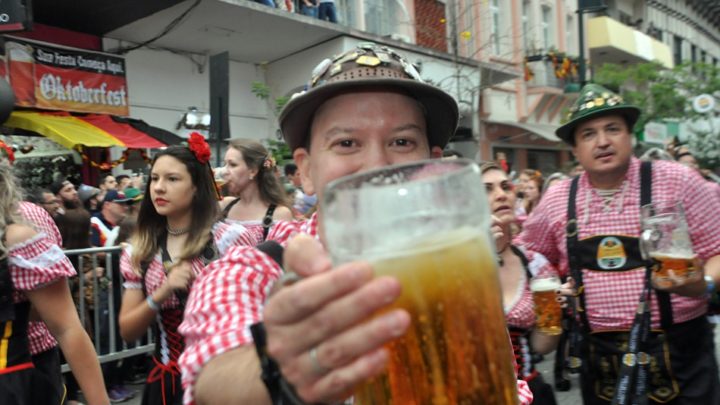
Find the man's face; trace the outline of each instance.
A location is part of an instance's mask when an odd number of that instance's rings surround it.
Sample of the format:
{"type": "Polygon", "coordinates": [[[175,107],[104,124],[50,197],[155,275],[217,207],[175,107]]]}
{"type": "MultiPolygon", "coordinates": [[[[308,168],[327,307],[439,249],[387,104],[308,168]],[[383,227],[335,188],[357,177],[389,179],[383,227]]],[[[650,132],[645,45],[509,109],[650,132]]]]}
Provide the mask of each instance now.
{"type": "Polygon", "coordinates": [[[79,205],[80,203],[77,190],[73,184],[68,182],[68,183],[64,185],[62,189],[58,192],[58,196],[61,200],[64,205],[69,208],[73,208],[79,205]]]}
{"type": "Polygon", "coordinates": [[[117,185],[117,190],[122,191],[123,191],[128,187],[129,187],[131,183],[131,179],[128,177],[123,177],[119,183],[117,185]]]}
{"type": "Polygon", "coordinates": [[[696,159],[695,159],[693,155],[689,154],[686,154],[682,156],[676,160],[680,163],[689,167],[696,170],[699,170],[699,166],[696,159]]]}
{"type": "Polygon", "coordinates": [[[300,170],[296,170],[296,172],[292,175],[289,178],[292,183],[295,187],[300,187],[302,184],[302,179],[300,170]]]}
{"type": "Polygon", "coordinates": [[[580,124],[574,132],[575,142],[573,152],[578,161],[590,176],[606,176],[611,175],[624,176],[627,167],[632,155],[632,138],[624,118],[620,115],[608,115],[592,119],[580,124]]]}
{"type": "Polygon", "coordinates": [[[129,209],[129,205],[125,203],[110,202],[106,202],[103,207],[107,206],[108,213],[110,217],[106,219],[112,220],[112,222],[116,224],[118,223],[127,216],[129,209]]]}
{"type": "Polygon", "coordinates": [[[103,182],[100,186],[100,188],[107,191],[108,190],[113,190],[117,189],[118,184],[114,176],[106,176],[103,181],[103,182]]]}
{"type": "Polygon", "coordinates": [[[42,207],[54,218],[57,214],[58,210],[60,207],[61,203],[57,196],[51,193],[44,192],[42,196],[43,198],[42,207]]]}
{"type": "Polygon", "coordinates": [[[417,102],[409,97],[392,91],[368,90],[338,95],[325,102],[317,111],[313,120],[310,135],[310,149],[300,148],[294,152],[294,158],[302,177],[304,191],[309,194],[317,193],[321,200],[326,184],[341,177],[385,166],[442,156],[442,148],[436,147],[430,148],[428,144],[425,119],[417,102]]]}

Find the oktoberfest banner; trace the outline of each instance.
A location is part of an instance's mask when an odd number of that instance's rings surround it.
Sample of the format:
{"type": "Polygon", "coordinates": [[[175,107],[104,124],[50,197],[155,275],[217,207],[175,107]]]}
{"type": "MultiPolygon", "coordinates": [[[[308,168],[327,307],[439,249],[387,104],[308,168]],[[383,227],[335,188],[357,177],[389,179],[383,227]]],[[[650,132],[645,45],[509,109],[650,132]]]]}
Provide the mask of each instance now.
{"type": "Polygon", "coordinates": [[[54,46],[12,38],[7,38],[5,43],[7,64],[7,75],[16,97],[16,105],[26,107],[79,112],[101,113],[114,115],[127,116],[129,112],[125,63],[124,58],[113,55],[54,46]]]}

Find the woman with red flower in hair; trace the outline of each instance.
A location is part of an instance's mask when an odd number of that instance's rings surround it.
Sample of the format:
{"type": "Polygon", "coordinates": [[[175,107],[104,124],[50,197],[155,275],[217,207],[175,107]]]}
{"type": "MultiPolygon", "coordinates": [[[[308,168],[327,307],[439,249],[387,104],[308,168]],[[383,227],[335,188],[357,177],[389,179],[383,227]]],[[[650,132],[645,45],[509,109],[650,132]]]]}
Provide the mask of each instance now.
{"type": "Polygon", "coordinates": [[[155,366],[149,374],[143,396],[143,404],[182,404],[182,391],[177,361],[184,348],[184,341],[177,329],[182,319],[185,300],[194,280],[208,263],[223,254],[232,245],[244,243],[245,231],[243,227],[216,222],[218,215],[218,195],[209,165],[210,149],[200,134],[192,134],[188,146],[172,146],[157,154],[151,165],[150,177],[138,215],[137,227],[130,244],[122,254],[120,268],[125,280],[125,288],[119,320],[120,333],[126,341],[134,341],[144,335],[149,326],[153,326],[156,332],[156,348],[153,358],[155,366]]]}

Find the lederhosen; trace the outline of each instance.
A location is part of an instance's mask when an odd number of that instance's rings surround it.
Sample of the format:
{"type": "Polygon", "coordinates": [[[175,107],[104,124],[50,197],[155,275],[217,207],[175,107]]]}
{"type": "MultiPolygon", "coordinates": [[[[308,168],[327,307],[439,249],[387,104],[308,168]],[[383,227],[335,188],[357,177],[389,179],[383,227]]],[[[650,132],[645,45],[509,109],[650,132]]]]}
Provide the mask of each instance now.
{"type": "Polygon", "coordinates": [[[7,258],[2,258],[0,262],[0,399],[3,405],[34,405],[32,401],[32,376],[34,367],[29,349],[28,329],[28,321],[30,309],[30,302],[13,303],[13,297],[14,289],[7,258]]]}
{"type": "MultiPolygon", "coordinates": [[[[156,317],[156,321],[153,325],[153,331],[156,337],[155,348],[152,358],[154,366],[149,373],[143,393],[142,405],[182,405],[183,395],[180,370],[177,362],[185,347],[183,338],[177,330],[183,318],[183,312],[189,295],[185,292],[174,292],[180,303],[180,307],[168,309],[161,308],[156,317]]],[[[216,259],[218,255],[212,234],[201,255],[204,266],[216,259]]],[[[163,236],[160,241],[162,262],[166,272],[172,263],[172,260],[166,246],[166,236],[163,236]]],[[[142,286],[143,295],[147,295],[145,276],[150,263],[143,263],[142,286]]]]}
{"type": "MultiPolygon", "coordinates": [[[[262,243],[266,240],[273,221],[273,214],[278,205],[274,204],[270,204],[262,220],[263,234],[262,243]]],[[[227,218],[228,215],[233,206],[239,202],[241,198],[237,198],[232,201],[223,209],[222,214],[222,218],[227,218]]]]}
{"type": "MultiPolygon", "coordinates": [[[[719,404],[718,371],[715,361],[712,330],[704,316],[678,324],[674,324],[670,294],[652,289],[650,280],[653,263],[643,260],[640,251],[639,239],[622,235],[597,235],[579,241],[576,208],[576,199],[579,177],[572,180],[568,202],[567,247],[571,275],[574,279],[579,295],[573,310],[574,315],[570,335],[570,364],[580,369],[583,400],[585,404],[688,404],[719,404]],[[631,329],[626,330],[595,332],[591,330],[586,311],[583,278],[583,271],[623,272],[645,268],[643,290],[631,329]],[[653,290],[659,306],[661,330],[651,330],[651,302],[653,290]]],[[[651,203],[652,191],[651,163],[643,162],[640,170],[641,206],[651,203]]]]}
{"type": "MultiPolygon", "coordinates": [[[[541,374],[535,369],[531,359],[530,334],[532,329],[516,327],[508,325],[508,328],[514,354],[518,367],[519,372],[517,377],[527,382],[534,398],[533,405],[556,405],[555,397],[551,386],[545,382],[541,374]]],[[[526,277],[528,282],[532,277],[529,267],[529,261],[523,252],[514,245],[510,245],[511,250],[522,262],[526,277]]]]}

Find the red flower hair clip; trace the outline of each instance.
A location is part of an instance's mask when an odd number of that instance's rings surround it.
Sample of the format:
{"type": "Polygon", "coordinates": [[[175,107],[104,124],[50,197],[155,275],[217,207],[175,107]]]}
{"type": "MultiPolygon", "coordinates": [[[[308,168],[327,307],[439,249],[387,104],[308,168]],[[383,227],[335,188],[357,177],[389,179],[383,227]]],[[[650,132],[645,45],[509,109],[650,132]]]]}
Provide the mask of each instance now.
{"type": "Polygon", "coordinates": [[[190,134],[188,141],[188,147],[195,156],[198,161],[202,164],[206,164],[210,161],[211,153],[210,148],[203,135],[202,135],[197,132],[194,132],[190,134]]]}
{"type": "Polygon", "coordinates": [[[14,163],[15,159],[14,152],[12,148],[4,142],[0,140],[0,146],[4,151],[6,155],[8,160],[11,164],[14,163]]]}

